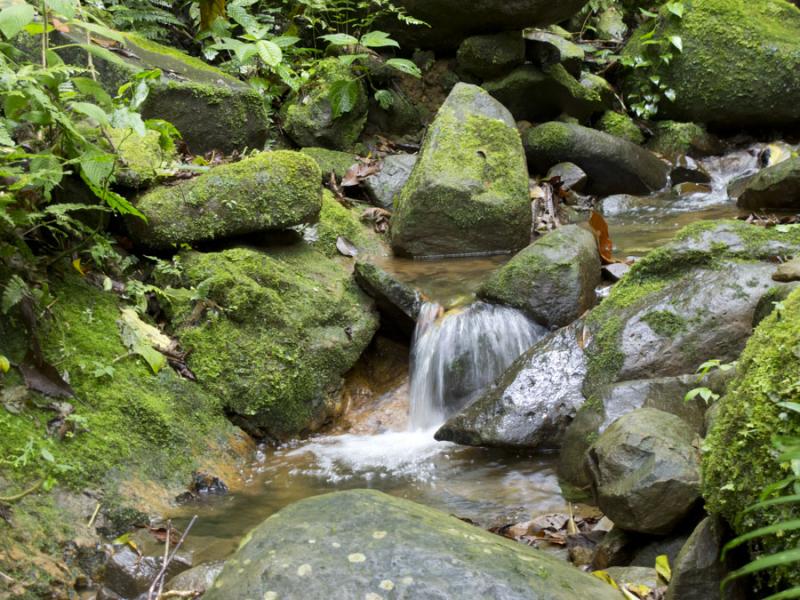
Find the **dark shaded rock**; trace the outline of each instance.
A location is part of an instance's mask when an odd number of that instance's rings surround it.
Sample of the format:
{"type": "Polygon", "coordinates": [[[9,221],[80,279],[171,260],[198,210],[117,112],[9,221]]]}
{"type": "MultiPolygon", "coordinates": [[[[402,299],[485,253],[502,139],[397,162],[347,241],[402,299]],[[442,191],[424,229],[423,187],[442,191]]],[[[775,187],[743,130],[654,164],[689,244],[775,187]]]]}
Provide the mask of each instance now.
{"type": "Polygon", "coordinates": [[[466,38],[459,47],[457,55],[459,67],[468,73],[482,80],[500,77],[525,61],[525,43],[519,31],[511,31],[498,34],[473,36],[466,38]]]}
{"type": "Polygon", "coordinates": [[[579,193],[585,189],[588,178],[585,172],[579,167],[573,163],[565,162],[552,166],[547,173],[546,178],[549,180],[558,176],[561,181],[562,186],[579,193]]]}
{"type": "Polygon", "coordinates": [[[387,156],[383,161],[381,169],[378,173],[369,176],[361,183],[373,204],[387,210],[394,210],[394,200],[408,180],[418,159],[418,155],[408,154],[397,154],[387,156]]]}
{"type": "Polygon", "coordinates": [[[780,265],[772,276],[772,280],[779,282],[793,282],[800,281],[800,258],[796,258],[780,265]]]}
{"type": "MultiPolygon", "coordinates": [[[[388,133],[409,138],[414,141],[418,141],[420,137],[419,132],[427,122],[427,112],[424,107],[418,104],[416,99],[401,88],[397,89],[392,88],[387,90],[392,98],[388,107],[381,106],[375,99],[371,97],[368,118],[369,132],[376,132],[384,135],[388,133]]],[[[442,81],[436,82],[440,85],[446,84],[442,81]]]]}
{"type": "Polygon", "coordinates": [[[738,198],[737,204],[741,208],[751,210],[795,210],[800,208],[800,158],[791,158],[762,170],[749,180],[744,190],[738,198]]]}
{"type": "Polygon", "coordinates": [[[193,480],[189,490],[193,493],[201,496],[214,495],[223,495],[227,494],[229,490],[227,485],[218,477],[204,472],[193,472],[193,480]]]}
{"type": "Polygon", "coordinates": [[[281,510],[248,534],[204,599],[211,600],[238,598],[382,598],[389,592],[398,597],[467,600],[538,598],[550,600],[573,600],[578,597],[606,600],[618,599],[618,593],[609,586],[550,555],[489,533],[432,509],[374,491],[356,490],[308,498],[281,510]],[[309,551],[309,539],[316,540],[313,553],[309,551]]]}
{"type": "Polygon", "coordinates": [[[626,531],[618,527],[613,527],[606,535],[596,547],[591,564],[591,570],[604,570],[610,567],[628,565],[631,561],[642,536],[633,532],[626,531]]]}
{"type": "Polygon", "coordinates": [[[479,87],[461,83],[454,87],[429,128],[418,160],[405,187],[395,201],[395,211],[391,226],[392,247],[397,254],[411,256],[456,255],[474,253],[498,253],[518,250],[529,242],[531,219],[527,172],[521,142],[513,119],[505,108],[479,87]]]}
{"type": "Polygon", "coordinates": [[[707,517],[700,522],[682,547],[675,560],[671,562],[672,576],[667,594],[667,600],[723,600],[720,585],[727,572],[724,562],[719,560],[725,532],[721,519],[717,517],[707,517]]]}
{"type": "Polygon", "coordinates": [[[545,235],[513,257],[508,263],[496,271],[480,288],[478,295],[486,300],[508,305],[521,310],[534,320],[547,327],[561,327],[569,324],[595,304],[595,288],[600,284],[600,260],[594,235],[586,229],[575,225],[566,225],[545,235]]]}
{"type": "Polygon", "coordinates": [[[422,299],[420,293],[410,286],[399,281],[387,272],[373,264],[365,262],[357,262],[355,268],[355,279],[364,291],[376,301],[376,306],[383,316],[382,323],[398,330],[405,335],[409,336],[413,333],[422,303],[422,299]]]}
{"type": "Polygon", "coordinates": [[[550,449],[559,448],[566,429],[584,400],[581,389],[586,372],[586,363],[583,351],[577,340],[583,326],[580,322],[552,333],[540,341],[518,359],[498,381],[496,385],[463,411],[450,419],[436,432],[436,439],[477,446],[503,446],[550,449]]]}
{"type": "Polygon", "coordinates": [[[616,421],[594,442],[587,453],[586,466],[591,474],[593,494],[599,507],[618,527],[643,533],[662,534],[669,532],[693,509],[700,497],[700,454],[694,445],[697,435],[679,417],[654,409],[642,408],[627,414],[616,421]]]}
{"type": "Polygon", "coordinates": [[[581,121],[587,121],[593,114],[602,112],[610,107],[611,98],[604,87],[599,87],[597,79],[577,79],[567,72],[563,65],[557,64],[542,68],[530,64],[526,64],[516,68],[504,77],[483,82],[483,87],[510,110],[516,120],[538,122],[554,119],[564,114],[574,117],[581,121]]]}
{"type": "Polygon", "coordinates": [[[617,584],[621,586],[630,584],[636,586],[642,585],[652,589],[659,587],[659,577],[654,567],[636,566],[617,566],[615,567],[609,567],[606,571],[617,584]]]}
{"type": "Polygon", "coordinates": [[[678,555],[688,539],[692,529],[691,525],[688,529],[682,526],[676,531],[672,532],[668,535],[661,537],[647,537],[641,538],[640,543],[630,563],[633,566],[647,567],[655,565],[657,557],[662,555],[666,555],[670,565],[674,565],[678,555]]]}
{"type": "MultiPolygon", "coordinates": [[[[141,594],[146,593],[160,571],[162,566],[162,559],[150,556],[142,556],[127,546],[116,546],[106,565],[103,575],[103,584],[113,592],[125,598],[136,598],[141,594]]],[[[190,566],[180,560],[174,560],[168,568],[168,578],[173,577],[190,566]]]]}
{"type": "Polygon", "coordinates": [[[668,165],[646,150],[632,143],[608,134],[574,124],[551,122],[532,129],[525,136],[524,143],[530,169],[534,173],[546,173],[549,168],[561,162],[572,162],[585,171],[589,177],[588,191],[600,195],[608,195],[621,193],[642,194],[660,189],[667,183],[668,165]]]}
{"type": "Polygon", "coordinates": [[[616,194],[607,197],[602,200],[599,206],[599,211],[606,217],[614,217],[624,215],[634,210],[641,205],[642,199],[636,196],[628,194],[616,194]]]}
{"type": "Polygon", "coordinates": [[[524,36],[528,59],[533,63],[542,68],[557,64],[562,64],[566,71],[574,77],[579,77],[584,59],[584,52],[582,48],[562,36],[548,31],[536,30],[525,30],[524,36]]]}
{"type": "Polygon", "coordinates": [[[684,183],[708,184],[712,181],[709,173],[698,163],[690,157],[686,156],[681,156],[676,160],[670,173],[670,180],[673,185],[684,183]]]}

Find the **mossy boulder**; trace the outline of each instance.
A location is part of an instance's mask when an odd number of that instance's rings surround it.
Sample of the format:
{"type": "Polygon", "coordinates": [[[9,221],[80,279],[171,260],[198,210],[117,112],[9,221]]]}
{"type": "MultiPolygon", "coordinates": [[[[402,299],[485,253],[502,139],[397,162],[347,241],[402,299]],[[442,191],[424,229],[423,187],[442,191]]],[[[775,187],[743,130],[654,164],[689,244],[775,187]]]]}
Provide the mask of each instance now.
{"type": "Polygon", "coordinates": [[[134,218],[129,219],[129,229],[136,240],[146,246],[161,249],[168,249],[184,243],[190,244],[248,234],[280,230],[316,220],[320,212],[322,191],[320,170],[315,161],[301,153],[289,151],[262,152],[238,162],[214,167],[198,177],[169,186],[163,186],[146,193],[136,201],[136,206],[145,215],[146,220],[134,218]]]}
{"type": "Polygon", "coordinates": [[[800,158],[791,158],[759,171],[753,178],[749,180],[743,192],[739,197],[737,203],[740,208],[751,210],[797,210],[800,206],[800,158]]]}
{"type": "MultiPolygon", "coordinates": [[[[800,9],[785,0],[766,0],[758,2],[743,0],[688,0],[682,19],[663,18],[654,35],[664,39],[676,35],[681,37],[683,50],[676,54],[668,66],[658,69],[662,83],[676,91],[674,102],[662,102],[659,107],[661,117],[705,123],[728,127],[750,127],[794,125],[800,117],[800,81],[795,75],[800,69],[800,9]]],[[[652,24],[647,24],[633,34],[624,52],[629,57],[642,51],[642,35],[652,29],[652,24]]],[[[627,86],[640,85],[645,69],[636,69],[629,76],[627,86]]]]}
{"type": "Polygon", "coordinates": [[[354,245],[360,255],[385,254],[388,250],[385,246],[384,236],[375,232],[374,227],[361,221],[360,216],[363,211],[363,207],[354,206],[350,208],[346,207],[334,198],[333,194],[329,190],[324,190],[319,222],[307,231],[306,238],[317,250],[326,256],[331,257],[338,256],[337,242],[340,237],[354,245]]]}
{"type": "Polygon", "coordinates": [[[647,142],[646,147],[653,152],[673,161],[683,155],[703,156],[723,152],[720,141],[707,132],[703,125],[689,122],[659,121],[653,125],[653,137],[647,142]]]}
{"type": "Polygon", "coordinates": [[[358,162],[358,156],[352,153],[338,151],[320,147],[306,147],[299,151],[312,158],[318,165],[322,173],[323,182],[328,182],[332,172],[337,179],[342,179],[350,168],[358,162]]]}
{"type": "Polygon", "coordinates": [[[159,133],[149,129],[143,137],[128,129],[108,129],[107,134],[120,163],[115,172],[115,183],[127,188],[138,189],[146,188],[163,180],[167,175],[171,166],[178,160],[177,152],[162,149],[159,144],[159,133]]]}
{"type": "Polygon", "coordinates": [[[610,98],[603,90],[596,87],[596,81],[588,81],[589,85],[571,75],[560,63],[541,68],[531,64],[525,64],[515,69],[503,77],[484,82],[482,86],[512,112],[515,119],[536,122],[540,122],[554,119],[563,114],[573,117],[584,123],[594,114],[600,113],[610,108],[610,98]]]}
{"type": "Polygon", "coordinates": [[[524,35],[526,46],[526,54],[533,64],[543,68],[558,64],[562,65],[568,73],[575,77],[579,77],[585,56],[584,50],[565,37],[551,31],[535,30],[525,30],[524,35]]]}
{"type": "Polygon", "coordinates": [[[595,304],[595,288],[600,284],[600,260],[594,235],[586,229],[575,225],[567,225],[543,236],[519,253],[508,263],[495,272],[483,285],[479,291],[479,296],[486,300],[508,305],[521,310],[534,320],[548,327],[560,327],[569,324],[595,304]]]}
{"type": "Polygon", "coordinates": [[[519,30],[491,35],[479,35],[466,38],[459,47],[457,55],[459,67],[471,75],[483,80],[496,78],[503,75],[525,61],[525,43],[519,30]]]}
{"type": "Polygon", "coordinates": [[[523,139],[530,169],[533,173],[544,174],[554,165],[563,162],[571,162],[579,166],[589,177],[587,191],[600,195],[607,195],[623,193],[644,194],[660,189],[666,185],[669,166],[649,151],[629,141],[606,133],[569,123],[549,122],[529,130],[523,139]]]}
{"type": "MultiPolygon", "coordinates": [[[[780,505],[743,514],[744,509],[758,501],[766,488],[792,474],[790,464],[778,460],[772,441],[779,437],[800,435],[800,414],[780,407],[779,402],[798,402],[796,383],[800,374],[800,356],[796,350],[800,336],[800,290],[794,290],[781,306],[762,321],[749,341],[737,367],[737,376],[725,395],[718,402],[718,410],[704,445],[703,466],[703,492],[708,510],[725,518],[733,527],[736,534],[742,534],[757,528],[798,518],[796,505],[780,505]]],[[[749,548],[753,557],[796,548],[800,539],[797,531],[780,536],[768,536],[749,548]]],[[[788,566],[774,573],[774,583],[800,584],[800,572],[788,566]]]]}
{"type": "Polygon", "coordinates": [[[219,398],[238,424],[257,435],[283,439],[317,428],[340,410],[337,393],[344,375],[355,363],[372,338],[378,323],[372,302],[360,291],[346,268],[303,243],[263,251],[253,248],[236,248],[210,253],[188,252],[181,255],[183,275],[173,283],[175,300],[171,309],[171,324],[185,347],[194,349],[188,362],[204,387],[219,398]]]}
{"type": "Polygon", "coordinates": [[[500,253],[516,250],[527,245],[530,236],[531,216],[528,193],[528,175],[521,141],[512,116],[504,107],[478,86],[458,83],[449,95],[427,132],[419,158],[406,185],[395,201],[395,211],[391,226],[392,247],[396,253],[409,256],[453,255],[475,253],[500,253]]]}
{"type": "MultiPolygon", "coordinates": [[[[263,148],[268,136],[269,122],[261,95],[246,84],[199,59],[129,32],[117,32],[124,40],[124,52],[115,52],[95,43],[92,53],[94,67],[99,82],[111,95],[117,95],[118,88],[145,70],[160,69],[161,77],[152,83],[150,92],[142,108],[142,117],[164,119],[177,127],[192,153],[202,154],[212,150],[217,150],[227,153],[238,150],[263,148]]],[[[80,65],[86,63],[86,51],[81,47],[86,41],[87,33],[77,26],[71,25],[71,32],[52,32],[51,44],[66,63],[80,65]]],[[[15,40],[29,53],[36,56],[39,40],[38,36],[15,40]]],[[[99,39],[103,35],[91,34],[99,39]]]]}
{"type": "Polygon", "coordinates": [[[435,598],[442,600],[508,600],[524,598],[543,600],[571,600],[582,597],[598,600],[617,600],[620,594],[612,587],[547,553],[492,534],[439,511],[372,490],[355,490],[318,496],[295,503],[275,514],[249,533],[205,596],[207,600],[242,598],[435,598]],[[313,551],[309,551],[309,540],[314,540],[313,551]]]}
{"type": "Polygon", "coordinates": [[[641,130],[630,117],[625,114],[610,111],[606,111],[598,121],[596,126],[599,130],[639,145],[643,144],[645,140],[644,135],[641,130]]]}
{"type": "Polygon", "coordinates": [[[292,94],[285,102],[281,110],[282,125],[289,137],[300,146],[307,147],[320,146],[326,148],[345,151],[351,149],[361,134],[366,123],[368,108],[368,101],[366,91],[361,80],[356,78],[350,67],[336,58],[328,58],[319,62],[310,80],[297,92],[292,94]],[[354,97],[350,100],[351,108],[347,113],[336,116],[331,100],[331,92],[334,85],[343,82],[349,82],[355,88],[354,97]]]}

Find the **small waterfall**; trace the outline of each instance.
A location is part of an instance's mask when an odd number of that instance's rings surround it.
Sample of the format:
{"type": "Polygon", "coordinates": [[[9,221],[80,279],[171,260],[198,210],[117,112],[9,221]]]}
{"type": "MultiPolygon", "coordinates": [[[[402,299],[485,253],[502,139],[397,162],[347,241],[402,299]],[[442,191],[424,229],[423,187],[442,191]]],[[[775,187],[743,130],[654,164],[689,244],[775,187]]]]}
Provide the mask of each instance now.
{"type": "Polygon", "coordinates": [[[414,430],[426,430],[441,424],[448,417],[464,407],[506,370],[512,362],[546,333],[546,329],[532,322],[516,309],[477,302],[468,307],[442,315],[442,306],[427,302],[420,311],[412,347],[410,428],[414,430]]]}

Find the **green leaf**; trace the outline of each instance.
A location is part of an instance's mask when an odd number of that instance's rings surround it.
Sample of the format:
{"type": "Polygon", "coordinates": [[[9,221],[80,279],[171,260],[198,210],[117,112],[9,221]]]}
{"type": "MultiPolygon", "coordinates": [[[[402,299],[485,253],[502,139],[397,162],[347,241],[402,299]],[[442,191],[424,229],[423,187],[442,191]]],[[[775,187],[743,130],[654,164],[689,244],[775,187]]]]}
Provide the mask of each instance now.
{"type": "Polygon", "coordinates": [[[358,60],[363,59],[368,57],[368,55],[359,53],[357,54],[343,54],[337,57],[340,63],[350,66],[351,65],[358,60]]]}
{"type": "Polygon", "coordinates": [[[9,132],[5,123],[0,120],[0,146],[14,147],[16,145],[9,132]]]}
{"type": "Polygon", "coordinates": [[[395,69],[401,72],[418,78],[422,78],[422,73],[415,63],[409,60],[405,59],[392,58],[386,61],[386,65],[395,69]]]}
{"type": "Polygon", "coordinates": [[[107,109],[114,105],[111,97],[98,82],[89,78],[81,77],[73,77],[71,81],[78,91],[85,96],[89,96],[95,99],[100,106],[107,109]]]}
{"type": "Polygon", "coordinates": [[[5,356],[1,354],[0,355],[0,371],[4,373],[7,373],[10,369],[10,363],[9,359],[5,356]]]}
{"type": "MultiPolygon", "coordinates": [[[[104,26],[93,23],[82,21],[75,21],[74,24],[79,27],[90,32],[117,42],[124,47],[127,42],[125,36],[119,32],[104,26]]],[[[119,62],[119,56],[109,51],[108,51],[112,57],[115,57],[115,62],[119,62]]]]}
{"type": "Polygon", "coordinates": [[[664,91],[664,96],[673,103],[676,99],[677,95],[674,89],[670,88],[664,91]]]}
{"type": "Polygon", "coordinates": [[[794,494],[796,495],[791,495],[774,498],[762,501],[750,506],[742,512],[746,513],[752,512],[760,509],[778,505],[787,504],[800,503],[800,494],[794,494]]]}
{"type": "Polygon", "coordinates": [[[358,99],[360,89],[358,80],[338,80],[332,84],[329,92],[328,99],[331,104],[333,120],[352,111],[358,99]]]}
{"type": "Polygon", "coordinates": [[[271,41],[265,40],[261,40],[255,43],[258,54],[261,59],[267,66],[274,67],[281,63],[283,59],[283,54],[281,49],[278,45],[271,41]]]}
{"type": "Polygon", "coordinates": [[[800,413],[800,403],[794,402],[778,402],[777,406],[799,413],[800,413]]]}
{"type": "Polygon", "coordinates": [[[13,38],[26,26],[32,22],[35,16],[35,10],[31,5],[24,3],[11,5],[0,12],[0,30],[7,39],[13,38]]]}
{"type": "Polygon", "coordinates": [[[388,33],[381,31],[372,31],[360,37],[360,44],[368,48],[387,47],[394,47],[399,48],[400,44],[391,38],[388,33]]]}
{"type": "Polygon", "coordinates": [[[669,564],[669,560],[667,555],[659,555],[656,559],[655,564],[655,568],[658,575],[662,579],[667,583],[669,583],[671,579],[671,569],[669,564]]]}
{"type": "Polygon", "coordinates": [[[724,588],[729,582],[735,579],[761,571],[772,568],[790,564],[796,562],[800,562],[800,548],[795,548],[774,554],[762,557],[729,574],[722,582],[721,586],[724,588]]]}
{"type": "Polygon", "coordinates": [[[109,126],[110,122],[109,117],[103,109],[94,104],[86,102],[73,102],[69,104],[71,109],[92,119],[102,126],[109,126]]]}
{"type": "Polygon", "coordinates": [[[146,128],[140,114],[127,108],[119,108],[112,113],[110,121],[113,127],[121,129],[131,129],[142,138],[146,135],[146,128]]]}
{"type": "Polygon", "coordinates": [[[275,37],[270,40],[280,48],[286,48],[292,46],[302,40],[299,37],[286,35],[275,37]]]}
{"type": "Polygon", "coordinates": [[[382,109],[387,110],[392,106],[394,101],[394,97],[389,90],[382,89],[376,91],[374,95],[375,100],[377,101],[382,109]]]}
{"type": "Polygon", "coordinates": [[[73,0],[45,0],[45,3],[49,10],[58,15],[71,19],[74,17],[77,11],[77,3],[73,0]]]}
{"type": "Polygon", "coordinates": [[[341,46],[356,45],[360,42],[358,39],[350,35],[342,33],[338,33],[336,34],[331,34],[320,36],[323,40],[327,41],[330,45],[337,46],[341,46]]]}
{"type": "Polygon", "coordinates": [[[800,519],[779,522],[772,525],[759,528],[748,532],[730,541],[723,547],[721,555],[721,560],[723,560],[728,552],[732,549],[737,547],[751,540],[761,537],[778,533],[800,529],[800,519]]]}
{"type": "Polygon", "coordinates": [[[684,11],[684,6],[682,2],[668,2],[666,5],[667,10],[672,14],[678,17],[678,18],[682,18],[684,11]]]}
{"type": "Polygon", "coordinates": [[[800,585],[787,590],[768,596],[761,600],[787,600],[796,598],[800,598],[800,585]]]}
{"type": "Polygon", "coordinates": [[[647,10],[643,8],[639,8],[640,13],[644,16],[650,18],[656,18],[659,16],[655,13],[647,10]]]}
{"type": "Polygon", "coordinates": [[[54,463],[55,459],[51,452],[46,448],[42,447],[40,449],[40,454],[42,458],[46,461],[50,463],[54,463]]]}
{"type": "Polygon", "coordinates": [[[675,35],[671,36],[670,36],[669,40],[672,45],[681,52],[682,52],[683,48],[682,39],[680,36],[675,35]]]}
{"type": "Polygon", "coordinates": [[[172,341],[157,328],[143,321],[133,308],[126,308],[122,310],[118,324],[122,341],[129,351],[142,357],[147,363],[155,374],[168,365],[165,356],[153,346],[161,347],[167,349],[172,341]]]}

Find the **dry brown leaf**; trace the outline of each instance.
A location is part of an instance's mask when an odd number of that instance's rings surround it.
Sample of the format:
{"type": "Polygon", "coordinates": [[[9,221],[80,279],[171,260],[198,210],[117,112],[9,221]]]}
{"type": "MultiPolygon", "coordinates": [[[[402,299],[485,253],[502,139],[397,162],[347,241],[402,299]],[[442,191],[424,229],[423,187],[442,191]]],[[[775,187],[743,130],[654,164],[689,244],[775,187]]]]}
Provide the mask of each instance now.
{"type": "Polygon", "coordinates": [[[593,230],[598,243],[598,248],[601,258],[605,264],[617,262],[613,257],[613,243],[609,235],[608,225],[605,219],[596,211],[592,211],[589,221],[589,224],[593,230]]]}

